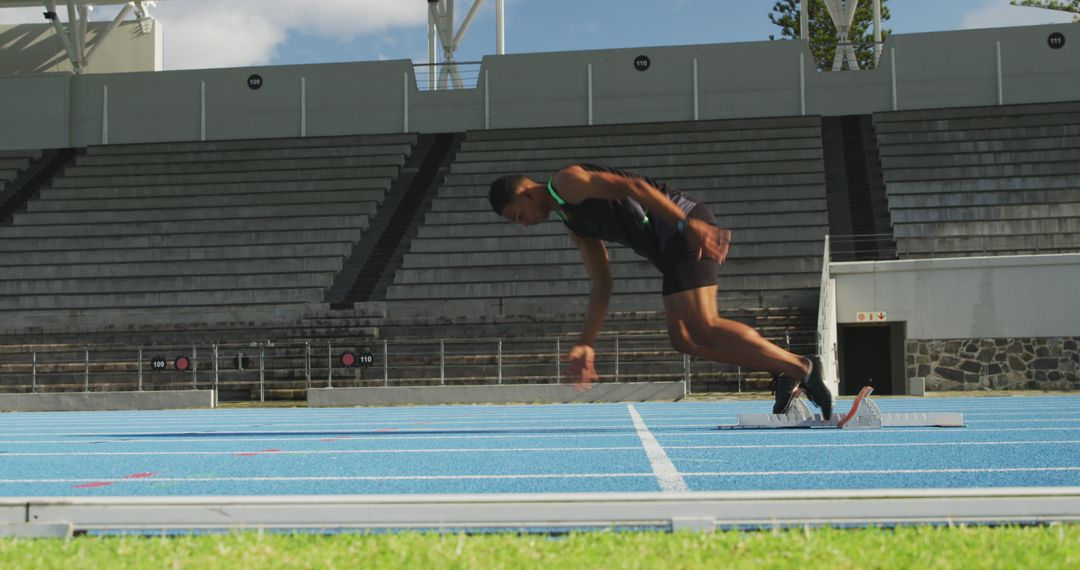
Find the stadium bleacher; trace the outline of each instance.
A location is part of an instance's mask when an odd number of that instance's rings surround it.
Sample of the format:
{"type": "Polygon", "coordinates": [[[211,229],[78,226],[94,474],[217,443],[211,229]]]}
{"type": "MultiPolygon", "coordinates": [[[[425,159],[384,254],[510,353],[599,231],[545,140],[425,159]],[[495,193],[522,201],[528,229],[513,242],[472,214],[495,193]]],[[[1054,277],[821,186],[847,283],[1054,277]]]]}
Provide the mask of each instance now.
{"type": "Polygon", "coordinates": [[[25,170],[33,160],[37,159],[41,155],[41,151],[0,151],[0,193],[2,193],[8,183],[12,181],[16,178],[20,171],[25,170]]]}
{"type": "Polygon", "coordinates": [[[874,117],[879,140],[890,212],[900,258],[913,258],[1070,252],[1080,250],[1080,103],[1061,103],[878,113],[874,117]]]}
{"type": "Polygon", "coordinates": [[[101,146],[88,148],[5,226],[0,228],[0,311],[44,313],[77,309],[84,314],[100,310],[176,308],[201,315],[214,307],[319,303],[342,262],[360,238],[415,141],[415,134],[320,138],[101,146]]]}

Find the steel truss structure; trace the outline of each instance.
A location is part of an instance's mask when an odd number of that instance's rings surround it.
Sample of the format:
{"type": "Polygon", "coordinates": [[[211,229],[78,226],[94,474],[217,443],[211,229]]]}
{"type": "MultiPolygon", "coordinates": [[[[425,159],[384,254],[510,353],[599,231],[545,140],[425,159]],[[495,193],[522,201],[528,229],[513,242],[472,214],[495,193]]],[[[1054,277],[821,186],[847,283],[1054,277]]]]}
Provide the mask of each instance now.
{"type": "Polygon", "coordinates": [[[115,29],[133,12],[142,34],[148,34],[153,30],[154,20],[150,14],[149,7],[154,6],[154,2],[139,0],[60,0],[60,5],[66,5],[67,25],[62,24],[55,0],[0,0],[0,8],[44,7],[44,16],[51,24],[64,48],[75,74],[81,74],[89,63],[95,51],[115,29]],[[123,5],[121,11],[97,37],[95,44],[88,49],[86,40],[89,15],[95,5],[123,5]]]}

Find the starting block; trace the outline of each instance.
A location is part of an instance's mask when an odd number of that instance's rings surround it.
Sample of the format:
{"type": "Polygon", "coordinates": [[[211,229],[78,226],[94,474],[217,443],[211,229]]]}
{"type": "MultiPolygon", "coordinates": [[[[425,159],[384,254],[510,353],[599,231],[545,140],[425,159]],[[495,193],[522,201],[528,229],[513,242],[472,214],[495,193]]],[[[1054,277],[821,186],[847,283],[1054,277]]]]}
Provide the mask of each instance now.
{"type": "Polygon", "coordinates": [[[868,386],[862,389],[847,414],[836,413],[828,420],[824,420],[820,414],[813,414],[802,400],[796,396],[786,414],[738,414],[738,425],[720,427],[727,429],[811,428],[872,429],[884,427],[964,427],[963,414],[952,412],[913,413],[882,413],[876,403],[869,397],[873,390],[868,386]]]}

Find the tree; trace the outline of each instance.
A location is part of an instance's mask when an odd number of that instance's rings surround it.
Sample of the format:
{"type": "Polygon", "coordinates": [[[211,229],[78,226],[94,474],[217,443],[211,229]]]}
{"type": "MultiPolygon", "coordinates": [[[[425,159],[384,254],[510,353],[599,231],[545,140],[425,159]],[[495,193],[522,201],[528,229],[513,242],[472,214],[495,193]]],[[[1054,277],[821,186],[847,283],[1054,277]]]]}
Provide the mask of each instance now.
{"type": "Polygon", "coordinates": [[[1074,18],[1074,22],[1080,22],[1080,0],[1068,0],[1064,1],[1056,0],[1012,0],[1011,4],[1015,6],[1032,7],[1078,14],[1074,18]]]}
{"type": "MultiPolygon", "coordinates": [[[[810,45],[818,70],[831,70],[837,44],[837,31],[828,13],[824,0],[809,0],[810,7],[808,17],[809,21],[810,45]]],[[[870,69],[875,67],[873,38],[873,7],[872,0],[862,0],[857,9],[848,41],[856,43],[855,50],[857,60],[861,69],[870,69]]],[[[769,15],[770,21],[781,28],[781,38],[799,38],[800,18],[797,0],[778,0],[769,15]]],[[[882,22],[890,20],[890,13],[886,4],[886,0],[882,0],[882,22]]],[[[883,41],[892,31],[884,28],[882,33],[883,41]]],[[[776,40],[774,36],[770,34],[770,40],[776,40]]]]}

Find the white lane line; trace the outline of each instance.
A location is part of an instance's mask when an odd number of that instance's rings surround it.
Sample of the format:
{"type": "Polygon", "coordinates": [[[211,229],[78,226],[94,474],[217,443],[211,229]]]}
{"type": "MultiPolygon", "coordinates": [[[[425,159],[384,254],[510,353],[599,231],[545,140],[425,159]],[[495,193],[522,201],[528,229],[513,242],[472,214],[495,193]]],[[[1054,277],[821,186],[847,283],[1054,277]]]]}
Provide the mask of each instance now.
{"type": "MultiPolygon", "coordinates": [[[[0,479],[0,484],[63,484],[95,482],[138,484],[169,482],[200,483],[243,482],[251,483],[262,482],[338,482],[361,481],[419,481],[442,480],[508,480],[638,478],[655,477],[655,473],[572,473],[536,474],[450,475],[382,476],[274,476],[252,477],[229,476],[223,477],[159,477],[123,478],[0,479]]],[[[1080,466],[1060,467],[974,468],[920,469],[764,471],[685,472],[680,475],[687,477],[735,477],[798,476],[875,475],[910,474],[979,474],[1080,472],[1080,466]]]]}
{"type": "MultiPolygon", "coordinates": [[[[518,447],[383,449],[299,450],[265,450],[247,449],[223,451],[114,451],[90,452],[75,451],[59,452],[0,452],[0,458],[29,457],[86,457],[109,456],[223,456],[243,454],[260,455],[338,455],[361,454],[429,454],[452,453],[513,453],[558,452],[629,451],[639,451],[641,446],[543,447],[522,448],[518,447]]],[[[856,443],[822,444],[758,444],[736,445],[665,445],[666,450],[707,450],[858,448],[923,447],[1011,446],[1052,445],[1080,445],[1080,440],[1034,441],[951,442],[856,443]]]]}
{"type": "Polygon", "coordinates": [[[648,458],[662,491],[672,492],[689,491],[688,487],[676,468],[654,436],[650,431],[636,410],[633,404],[626,404],[638,436],[645,449],[648,458]]]}

